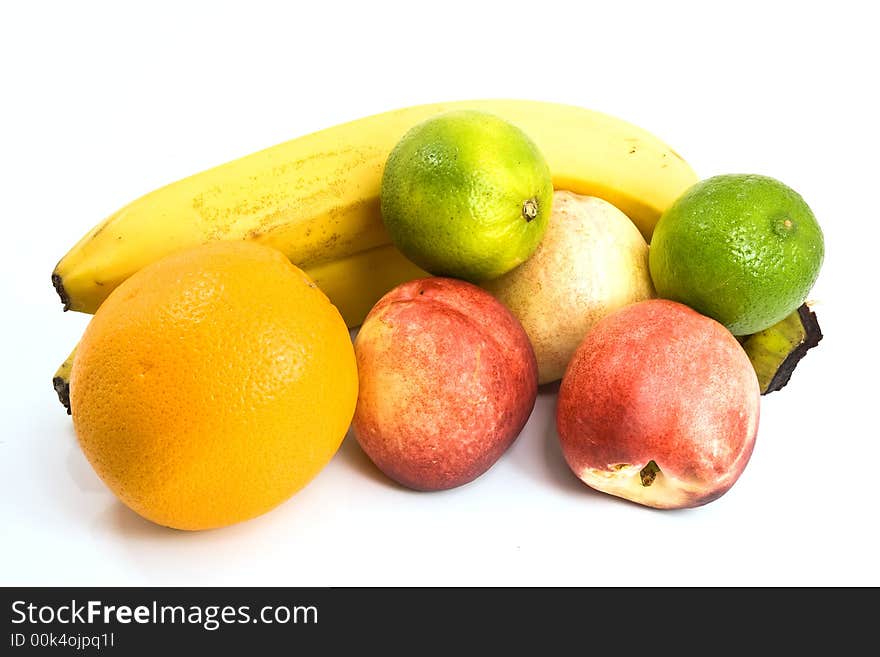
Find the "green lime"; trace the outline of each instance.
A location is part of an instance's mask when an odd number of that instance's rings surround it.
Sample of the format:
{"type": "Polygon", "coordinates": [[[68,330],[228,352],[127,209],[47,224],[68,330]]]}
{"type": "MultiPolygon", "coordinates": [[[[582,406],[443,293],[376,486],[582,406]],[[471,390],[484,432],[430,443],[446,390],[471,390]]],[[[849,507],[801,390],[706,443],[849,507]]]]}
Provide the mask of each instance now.
{"type": "Polygon", "coordinates": [[[663,213],[653,233],[649,261],[651,274],[659,296],[682,302],[725,325],[735,335],[748,335],[765,329],[782,320],[802,304],[817,278],[824,256],[823,234],[811,210],[800,195],[779,181],[766,176],[735,174],[712,177],[693,185],[663,213]]]}
{"type": "Polygon", "coordinates": [[[491,114],[475,111],[453,111],[430,119],[412,128],[391,151],[385,167],[380,195],[383,220],[394,243],[411,260],[432,274],[450,276],[477,282],[496,278],[521,264],[533,253],[543,236],[550,216],[553,189],[549,167],[540,151],[527,135],[515,126],[491,114]]]}

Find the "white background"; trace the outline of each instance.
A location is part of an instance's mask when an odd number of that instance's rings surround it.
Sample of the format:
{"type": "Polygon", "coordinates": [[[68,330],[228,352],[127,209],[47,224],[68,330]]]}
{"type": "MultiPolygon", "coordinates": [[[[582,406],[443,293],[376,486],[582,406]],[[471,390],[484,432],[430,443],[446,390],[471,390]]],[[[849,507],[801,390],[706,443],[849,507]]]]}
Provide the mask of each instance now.
{"type": "Polygon", "coordinates": [[[0,427],[1,584],[506,585],[721,585],[880,585],[877,553],[880,434],[877,429],[877,314],[878,167],[877,38],[864,3],[582,3],[435,3],[217,3],[42,3],[4,3],[0,20],[0,220],[2,224],[0,427]],[[826,339],[805,358],[788,388],[763,399],[760,432],[751,462],[736,486],[718,501],[697,510],[660,513],[593,492],[570,475],[552,438],[553,394],[543,391],[528,426],[510,451],[483,477],[461,489],[431,494],[409,492],[388,482],[350,439],[313,483],[278,509],[254,521],[209,533],[183,533],[151,525],[117,502],[96,477],[78,448],[70,420],[58,404],[49,380],[87,324],[87,316],[63,312],[48,279],[56,260],[92,225],[133,198],[170,181],[287,139],[360,116],[416,103],[477,97],[522,97],[571,103],[616,114],[658,134],[688,159],[702,177],[729,171],[775,175],[805,195],[825,230],[827,261],[812,295],[826,339]]]}

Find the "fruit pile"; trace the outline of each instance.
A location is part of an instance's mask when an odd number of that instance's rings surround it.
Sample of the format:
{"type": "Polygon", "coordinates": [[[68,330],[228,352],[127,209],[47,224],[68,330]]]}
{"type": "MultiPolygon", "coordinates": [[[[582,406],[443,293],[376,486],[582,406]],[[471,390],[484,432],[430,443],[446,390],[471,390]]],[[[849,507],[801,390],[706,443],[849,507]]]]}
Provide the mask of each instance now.
{"type": "Polygon", "coordinates": [[[131,203],[92,229],[59,261],[51,278],[65,308],[95,314],[81,341],[53,378],[54,387],[72,417],[81,448],[101,479],[130,509],[163,526],[194,530],[225,526],[269,511],[309,482],[332,458],[350,427],[363,450],[384,474],[409,488],[438,491],[471,482],[492,466],[520,434],[534,408],[539,384],[558,385],[557,426],[561,451],[575,475],[595,489],[660,509],[704,505],[728,491],[746,466],[756,438],[761,395],[784,387],[799,359],[822,338],[815,316],[804,302],[822,267],[823,233],[802,197],[777,180],[758,175],[722,175],[700,181],[682,158],[651,134],[615,118],[575,107],[531,101],[475,101],[419,106],[369,117],[294,140],[168,185],[131,203]],[[348,330],[360,327],[352,345],[348,330]]]}

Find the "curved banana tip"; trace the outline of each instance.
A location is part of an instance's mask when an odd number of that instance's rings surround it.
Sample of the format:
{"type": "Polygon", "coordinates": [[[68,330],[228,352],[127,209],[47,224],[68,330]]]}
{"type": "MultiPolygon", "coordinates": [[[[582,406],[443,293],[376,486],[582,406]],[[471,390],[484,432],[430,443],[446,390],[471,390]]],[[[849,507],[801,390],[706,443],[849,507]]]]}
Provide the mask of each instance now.
{"type": "Polygon", "coordinates": [[[54,272],[53,272],[51,280],[54,288],[58,294],[63,305],[63,310],[66,311],[70,309],[70,299],[64,287],[62,279],[60,275],[54,272]]]}
{"type": "Polygon", "coordinates": [[[60,402],[66,409],[68,415],[71,415],[70,396],[70,390],[69,381],[59,376],[55,376],[53,379],[53,386],[60,402]]]}

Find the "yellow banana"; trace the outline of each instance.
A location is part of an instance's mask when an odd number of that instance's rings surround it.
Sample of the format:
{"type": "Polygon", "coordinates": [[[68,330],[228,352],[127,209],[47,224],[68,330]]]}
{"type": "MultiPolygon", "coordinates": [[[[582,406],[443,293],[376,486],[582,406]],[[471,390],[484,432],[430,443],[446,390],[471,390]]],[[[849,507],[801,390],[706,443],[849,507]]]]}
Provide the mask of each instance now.
{"type": "Polygon", "coordinates": [[[489,111],[518,125],[538,144],[550,166],[555,188],[602,197],[623,210],[649,239],[661,212],[698,178],[684,160],[652,134],[619,119],[573,106],[522,100],[474,100],[422,105],[371,116],[295,139],[176,182],[137,199],[92,229],[60,260],[51,277],[66,309],[92,313],[117,285],[142,267],[171,252],[216,239],[251,239],[276,247],[319,280],[333,272],[352,283],[324,289],[337,306],[352,304],[360,309],[345,318],[349,324],[361,321],[367,298],[374,296],[379,284],[359,280],[356,275],[381,277],[385,290],[412,277],[414,266],[393,250],[380,218],[378,196],[385,158],[403,134],[416,123],[447,110],[467,108],[489,111]],[[384,246],[389,260],[381,271],[358,269],[365,262],[376,264],[378,252],[364,259],[346,259],[384,246]],[[374,294],[355,301],[354,285],[368,286],[374,294]],[[354,274],[338,274],[348,270],[348,264],[332,265],[341,260],[350,264],[354,274]]]}
{"type": "Polygon", "coordinates": [[[375,303],[387,292],[402,282],[430,275],[405,258],[392,244],[385,244],[366,251],[353,254],[349,256],[304,269],[318,286],[334,302],[350,329],[359,326],[375,303]]]}

